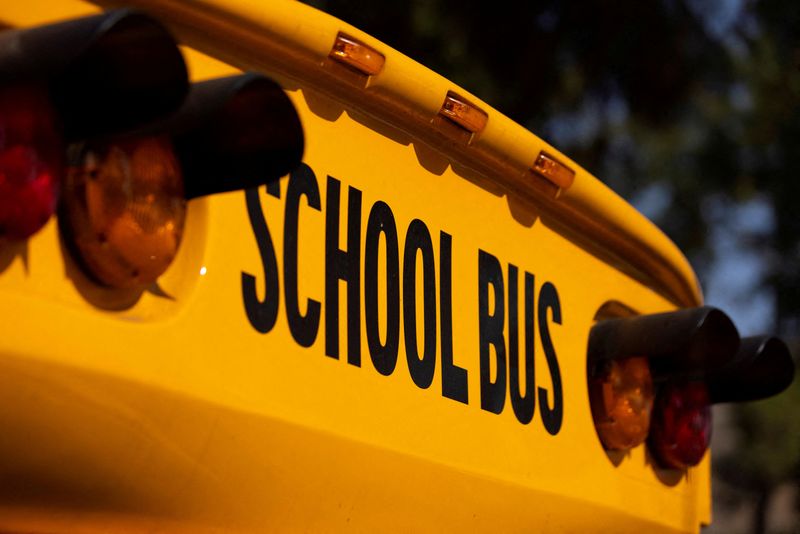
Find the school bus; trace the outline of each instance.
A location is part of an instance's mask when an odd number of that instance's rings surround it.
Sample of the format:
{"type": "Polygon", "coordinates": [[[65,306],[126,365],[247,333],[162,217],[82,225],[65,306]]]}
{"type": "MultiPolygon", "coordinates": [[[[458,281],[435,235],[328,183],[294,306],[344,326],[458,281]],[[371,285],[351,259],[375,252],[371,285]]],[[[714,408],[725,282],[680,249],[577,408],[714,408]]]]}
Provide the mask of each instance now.
{"type": "Polygon", "coordinates": [[[474,96],[350,25],[298,2],[245,0],[28,0],[0,5],[0,396],[0,532],[225,532],[319,530],[695,532],[711,521],[709,452],[711,404],[767,397],[789,386],[794,370],[786,345],[772,337],[742,339],[724,312],[705,306],[695,274],[680,251],[651,222],[565,155],[474,96]]]}

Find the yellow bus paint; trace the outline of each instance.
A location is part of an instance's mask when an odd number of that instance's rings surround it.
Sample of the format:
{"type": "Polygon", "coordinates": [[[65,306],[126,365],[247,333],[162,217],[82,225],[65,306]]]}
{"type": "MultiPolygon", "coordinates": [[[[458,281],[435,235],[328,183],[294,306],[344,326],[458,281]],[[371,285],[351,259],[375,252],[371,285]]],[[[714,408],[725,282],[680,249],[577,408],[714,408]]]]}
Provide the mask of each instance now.
{"type": "MultiPolygon", "coordinates": [[[[320,211],[301,198],[298,213],[298,290],[301,314],[308,311],[308,298],[321,303],[320,325],[309,348],[298,345],[289,329],[284,291],[284,224],[289,178],[280,180],[280,199],[261,188],[257,196],[274,245],[280,282],[278,295],[267,295],[262,260],[242,191],[191,201],[184,240],[177,259],[155,288],[133,293],[100,288],[84,276],[60,240],[56,219],[24,244],[0,244],[0,293],[3,327],[0,346],[0,530],[73,532],[138,531],[413,530],[693,532],[710,520],[709,460],[683,474],[657,468],[642,445],[621,458],[604,453],[593,427],[586,384],[586,340],[598,309],[613,300],[644,314],[702,303],[695,276],[677,248],[647,220],[568,158],[465,91],[349,25],[299,3],[220,0],[184,1],[140,0],[126,3],[154,14],[181,36],[193,80],[200,80],[255,68],[280,81],[299,110],[306,137],[305,161],[320,192],[320,211]],[[467,371],[468,404],[443,396],[441,343],[437,337],[435,370],[429,388],[416,386],[409,369],[401,308],[397,365],[389,376],[380,375],[371,360],[367,337],[364,282],[365,235],[372,207],[382,202],[390,208],[397,230],[401,296],[405,240],[413,220],[420,220],[430,233],[435,267],[437,332],[441,338],[441,250],[449,234],[452,248],[453,364],[467,371]],[[507,397],[500,415],[481,409],[478,307],[480,250],[499,260],[508,292],[509,265],[517,266],[520,324],[524,316],[524,273],[533,274],[536,300],[548,281],[559,293],[561,325],[547,309],[547,321],[563,385],[563,422],[554,436],[545,427],[538,398],[531,423],[520,424],[507,397]],[[325,233],[331,180],[339,184],[339,246],[346,245],[350,188],[360,190],[360,367],[347,362],[347,289],[339,283],[339,359],[326,356],[325,233]],[[340,30],[374,48],[387,57],[382,73],[364,80],[325,60],[340,30]],[[489,114],[481,136],[467,139],[435,119],[448,91],[461,95],[489,114]],[[278,319],[269,333],[259,333],[249,322],[243,301],[243,273],[254,276],[258,299],[279,298],[278,319]],[[558,192],[529,171],[542,149],[576,172],[570,189],[558,192]]],[[[0,6],[0,22],[15,28],[89,14],[98,8],[76,0],[31,0],[0,6]]],[[[546,389],[551,407],[554,389],[537,317],[535,343],[536,386],[546,389]]],[[[381,340],[386,338],[386,238],[382,235],[378,255],[378,321],[381,340]]],[[[417,346],[423,346],[422,259],[416,258],[417,346]]]]}

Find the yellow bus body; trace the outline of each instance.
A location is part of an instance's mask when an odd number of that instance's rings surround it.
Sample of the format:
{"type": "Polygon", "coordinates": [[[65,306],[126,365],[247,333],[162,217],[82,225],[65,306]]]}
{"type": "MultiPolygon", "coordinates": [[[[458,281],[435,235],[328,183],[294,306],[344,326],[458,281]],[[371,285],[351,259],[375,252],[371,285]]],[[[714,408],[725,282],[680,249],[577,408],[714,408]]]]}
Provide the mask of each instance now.
{"type": "MultiPolygon", "coordinates": [[[[140,293],[102,288],[86,277],[68,253],[55,219],[26,243],[0,244],[0,531],[49,532],[143,531],[178,532],[332,530],[387,531],[695,532],[710,519],[709,459],[683,473],[657,467],[643,445],[620,457],[604,452],[595,431],[588,399],[586,361],[588,332],[601,310],[628,309],[643,314],[702,304],[695,276],[680,251],[651,223],[567,157],[469,93],[349,25],[305,5],[281,0],[135,0],[122,3],[152,14],[173,29],[182,42],[193,81],[257,69],[281,83],[299,111],[306,139],[304,160],[320,193],[320,210],[300,199],[297,235],[300,307],[305,314],[311,300],[321,303],[322,316],[310,346],[301,346],[290,333],[284,296],[284,244],[288,178],[280,180],[280,198],[261,187],[255,197],[274,244],[281,295],[266,295],[264,269],[244,191],[191,200],[184,239],[177,259],[156,286],[140,293]],[[396,221],[402,275],[403,246],[412,221],[421,220],[431,237],[436,268],[437,326],[441,320],[442,249],[451,250],[453,365],[465,370],[467,403],[443,395],[441,343],[437,341],[434,381],[427,387],[418,387],[410,374],[402,318],[397,367],[385,377],[370,360],[364,312],[364,234],[372,207],[383,201],[396,221]],[[508,285],[510,264],[518,268],[521,304],[524,272],[533,275],[537,299],[546,283],[557,289],[560,317],[545,307],[546,319],[562,382],[563,420],[556,434],[546,428],[538,401],[532,422],[519,423],[507,398],[500,415],[481,409],[478,294],[480,251],[497,259],[508,285]],[[339,283],[338,359],[326,355],[325,244],[327,201],[334,181],[339,186],[338,244],[346,248],[350,193],[360,191],[360,366],[348,362],[347,288],[339,283]],[[382,72],[365,80],[327,59],[339,31],[378,49],[387,58],[382,72]],[[488,113],[486,130],[472,138],[436,116],[449,90],[467,99],[488,113]],[[243,302],[245,276],[254,278],[257,299],[279,298],[277,324],[264,334],[252,326],[243,302]],[[574,184],[561,191],[529,170],[543,150],[575,171],[574,184]]],[[[0,5],[0,24],[22,28],[85,15],[121,2],[98,2],[102,7],[76,0],[28,0],[0,5]]],[[[553,375],[536,322],[535,384],[554,406],[553,375]]],[[[416,259],[417,346],[423,346],[421,260],[416,259]]],[[[380,274],[378,323],[386,336],[386,278],[380,274]]],[[[378,273],[386,273],[385,248],[380,248],[378,273]]]]}

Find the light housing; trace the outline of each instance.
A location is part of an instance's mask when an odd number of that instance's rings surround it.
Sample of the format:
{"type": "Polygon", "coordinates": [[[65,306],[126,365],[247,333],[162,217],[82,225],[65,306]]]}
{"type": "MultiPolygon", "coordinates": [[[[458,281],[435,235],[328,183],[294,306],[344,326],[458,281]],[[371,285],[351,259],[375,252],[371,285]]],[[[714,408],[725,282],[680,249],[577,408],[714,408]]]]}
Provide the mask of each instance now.
{"type": "Polygon", "coordinates": [[[20,80],[34,82],[46,87],[61,119],[67,140],[85,139],[122,131],[141,126],[178,108],[188,91],[188,79],[184,60],[173,37],[158,21],[146,15],[125,9],[119,9],[93,16],[22,30],[7,30],[0,33],[0,85],[17,84],[20,80]]]}
{"type": "Polygon", "coordinates": [[[303,131],[294,106],[278,85],[262,76],[247,74],[194,84],[188,97],[179,111],[166,119],[121,136],[75,145],[71,155],[72,164],[64,191],[61,213],[67,242],[88,274],[103,285],[115,288],[142,288],[154,282],[166,270],[177,253],[182,238],[187,201],[197,197],[263,185],[284,175],[299,164],[303,149],[303,131]]]}
{"type": "Polygon", "coordinates": [[[740,343],[739,334],[730,318],[719,309],[705,306],[649,315],[643,315],[599,321],[591,330],[589,341],[589,361],[613,360],[635,355],[647,356],[654,379],[670,379],[680,376],[704,376],[720,369],[734,359],[740,343]]]}
{"type": "Polygon", "coordinates": [[[304,149],[304,133],[298,114],[290,99],[279,85],[266,77],[251,73],[195,83],[184,105],[177,114],[157,128],[171,132],[178,156],[184,169],[186,198],[190,199],[208,195],[256,187],[278,179],[297,167],[301,161],[304,149]]]}
{"type": "Polygon", "coordinates": [[[788,388],[794,379],[795,369],[791,354],[786,344],[778,338],[771,336],[754,336],[741,339],[743,340],[734,360],[706,379],[712,403],[755,401],[776,395],[788,388]]]}
{"type": "Polygon", "coordinates": [[[709,306],[649,315],[637,315],[598,321],[590,331],[588,356],[589,384],[593,415],[598,433],[606,449],[625,450],[641,442],[645,434],[651,452],[661,466],[682,469],[700,462],[710,439],[710,398],[705,381],[732,362],[740,345],[738,332],[730,319],[720,310],[709,306]],[[647,381],[642,378],[645,367],[652,376],[652,382],[646,387],[647,381]],[[648,412],[641,399],[651,399],[652,412],[648,412]],[[615,424],[613,413],[619,420],[628,420],[629,430],[622,424],[615,424]],[[626,381],[634,385],[641,384],[639,390],[632,386],[625,387],[626,381]],[[653,386],[656,391],[654,402],[652,398],[653,386]],[[649,425],[649,432],[642,429],[649,425]]]}
{"type": "Polygon", "coordinates": [[[63,173],[65,142],[102,136],[141,125],[176,109],[185,95],[188,85],[185,63],[175,41],[162,25],[148,16],[126,10],[117,10],[90,17],[22,30],[5,30],[0,33],[0,147],[0,233],[11,239],[25,239],[42,227],[56,209],[63,173]]]}

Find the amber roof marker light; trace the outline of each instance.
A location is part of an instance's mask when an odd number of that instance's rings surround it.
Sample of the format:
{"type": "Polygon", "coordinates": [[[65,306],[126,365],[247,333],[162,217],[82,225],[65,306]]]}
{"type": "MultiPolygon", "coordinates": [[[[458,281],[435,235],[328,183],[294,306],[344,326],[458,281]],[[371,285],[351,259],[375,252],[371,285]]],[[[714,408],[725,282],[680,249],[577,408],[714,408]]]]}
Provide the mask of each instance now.
{"type": "Polygon", "coordinates": [[[329,55],[330,58],[355,70],[362,74],[369,76],[373,76],[379,74],[383,69],[385,62],[385,56],[373,48],[363,43],[357,39],[339,31],[329,55]]]}
{"type": "Polygon", "coordinates": [[[451,121],[470,133],[476,135],[480,134],[485,128],[488,122],[488,114],[480,108],[461,96],[449,90],[438,114],[451,121]]]}
{"type": "Polygon", "coordinates": [[[575,171],[563,164],[555,158],[542,150],[537,157],[531,169],[532,172],[556,185],[561,189],[565,190],[570,188],[574,182],[575,176],[575,171]]]}

